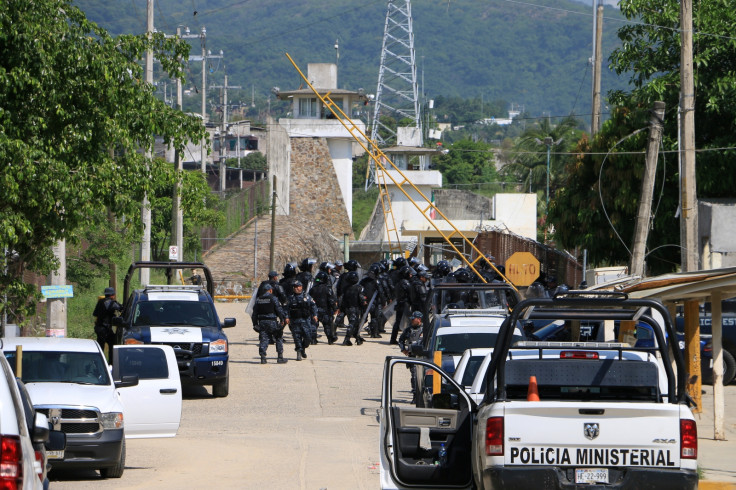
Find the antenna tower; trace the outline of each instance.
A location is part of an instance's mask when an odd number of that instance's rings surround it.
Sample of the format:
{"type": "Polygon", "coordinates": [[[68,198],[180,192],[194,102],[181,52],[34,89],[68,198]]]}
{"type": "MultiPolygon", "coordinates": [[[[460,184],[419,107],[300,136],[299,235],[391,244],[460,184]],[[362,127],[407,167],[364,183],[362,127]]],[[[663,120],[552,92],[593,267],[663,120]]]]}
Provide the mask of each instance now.
{"type": "Polygon", "coordinates": [[[411,117],[416,128],[421,129],[421,122],[413,32],[410,0],[388,0],[375,102],[371,139],[381,147],[396,142],[396,132],[381,122],[381,116],[392,116],[398,120],[411,117]]]}

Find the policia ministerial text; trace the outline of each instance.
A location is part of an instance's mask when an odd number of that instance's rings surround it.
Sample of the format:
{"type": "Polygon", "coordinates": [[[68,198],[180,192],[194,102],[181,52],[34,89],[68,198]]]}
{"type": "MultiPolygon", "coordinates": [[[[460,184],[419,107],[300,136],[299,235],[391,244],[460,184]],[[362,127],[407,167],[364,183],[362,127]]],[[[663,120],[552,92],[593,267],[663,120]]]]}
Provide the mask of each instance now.
{"type": "Polygon", "coordinates": [[[554,447],[510,447],[510,464],[549,465],[590,465],[623,466],[670,467],[676,467],[675,462],[671,459],[671,450],[655,449],[591,448],[580,448],[574,449],[554,447]]]}

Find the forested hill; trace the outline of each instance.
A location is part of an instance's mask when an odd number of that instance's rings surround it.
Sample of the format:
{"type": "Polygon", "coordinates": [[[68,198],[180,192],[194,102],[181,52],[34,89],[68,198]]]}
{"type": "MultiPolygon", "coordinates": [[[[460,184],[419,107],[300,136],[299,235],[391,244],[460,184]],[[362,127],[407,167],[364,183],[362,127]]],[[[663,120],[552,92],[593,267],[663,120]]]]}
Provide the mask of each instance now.
{"type": "MultiPolygon", "coordinates": [[[[420,89],[423,81],[427,98],[440,95],[503,101],[520,105],[531,115],[590,114],[593,13],[591,6],[568,0],[414,0],[411,4],[420,89]]],[[[251,102],[251,87],[255,88],[255,102],[263,102],[270,94],[271,86],[295,90],[302,82],[284,54],[288,52],[304,71],[308,62],[336,62],[335,40],[339,42],[339,84],[341,88],[364,88],[368,94],[376,90],[387,0],[155,0],[155,25],[158,30],[173,35],[178,25],[188,26],[193,33],[206,26],[208,47],[214,53],[224,50],[224,60],[212,60],[210,69],[215,84],[222,84],[223,63],[227,69],[229,85],[240,85],[244,89],[228,93],[231,101],[251,102]]],[[[97,0],[79,0],[75,3],[94,21],[114,34],[144,32],[146,24],[146,0],[113,1],[97,0]]],[[[620,11],[606,6],[604,26],[602,91],[627,88],[628,77],[618,77],[607,70],[607,59],[613,48],[620,44],[615,31],[622,25],[620,11]]],[[[199,63],[191,63],[188,86],[198,85],[201,80],[199,63]]],[[[192,55],[201,53],[200,40],[192,39],[192,55]]],[[[403,0],[393,0],[403,8],[403,0]]]]}

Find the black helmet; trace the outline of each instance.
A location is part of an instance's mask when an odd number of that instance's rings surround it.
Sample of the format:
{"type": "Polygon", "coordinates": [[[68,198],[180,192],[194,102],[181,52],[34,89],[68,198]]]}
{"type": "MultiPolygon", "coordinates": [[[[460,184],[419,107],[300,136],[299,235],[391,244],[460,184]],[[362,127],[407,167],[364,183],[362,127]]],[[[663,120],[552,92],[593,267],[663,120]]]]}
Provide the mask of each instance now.
{"type": "Polygon", "coordinates": [[[357,271],[357,269],[361,267],[359,263],[355,260],[353,259],[349,259],[345,264],[345,268],[349,271],[357,271]]]}
{"type": "Polygon", "coordinates": [[[296,269],[295,265],[291,263],[287,263],[284,268],[283,277],[286,278],[294,277],[296,274],[296,269]]]}
{"type": "Polygon", "coordinates": [[[467,269],[463,268],[459,269],[455,272],[455,277],[458,282],[463,283],[467,283],[471,282],[471,277],[470,273],[467,269]]]}
{"type": "Polygon", "coordinates": [[[416,271],[411,267],[407,265],[406,265],[401,268],[400,273],[402,277],[403,278],[408,279],[413,276],[416,275],[416,271]]]}
{"type": "Polygon", "coordinates": [[[302,281],[296,280],[292,282],[292,288],[303,287],[302,281]]]}
{"type": "Polygon", "coordinates": [[[310,258],[304,258],[299,266],[299,267],[302,272],[311,272],[312,268],[312,266],[316,263],[316,259],[310,258]]]}
{"type": "Polygon", "coordinates": [[[315,279],[314,279],[316,283],[327,283],[328,281],[328,275],[326,271],[321,270],[316,274],[315,279]]]}
{"type": "Polygon", "coordinates": [[[423,263],[416,257],[410,257],[408,263],[411,266],[415,268],[416,268],[423,263]]]}
{"type": "Polygon", "coordinates": [[[378,263],[380,263],[382,267],[384,272],[386,272],[391,268],[387,259],[383,259],[378,263]]]}
{"type": "Polygon", "coordinates": [[[553,297],[559,295],[564,295],[569,292],[569,288],[570,287],[565,284],[561,284],[556,288],[554,292],[553,297]]]}
{"type": "Polygon", "coordinates": [[[334,266],[332,263],[325,261],[326,262],[322,262],[319,266],[319,270],[322,271],[329,273],[332,268],[333,270],[334,266]]]}
{"type": "Polygon", "coordinates": [[[359,277],[357,272],[355,271],[349,271],[346,276],[346,280],[348,284],[353,285],[357,284],[359,281],[359,277]]]}
{"type": "Polygon", "coordinates": [[[380,263],[373,263],[369,268],[368,272],[371,273],[376,276],[380,274],[382,270],[382,267],[380,263]]]}
{"type": "Polygon", "coordinates": [[[540,282],[536,281],[530,285],[527,289],[526,294],[526,298],[542,298],[546,297],[546,293],[543,285],[540,282]]]}
{"type": "Polygon", "coordinates": [[[447,260],[442,260],[437,263],[437,267],[436,269],[438,276],[443,277],[448,275],[452,270],[451,266],[447,260]]]}
{"type": "Polygon", "coordinates": [[[394,258],[392,266],[397,269],[400,269],[407,265],[406,259],[402,257],[399,257],[395,259],[394,258]]]}
{"type": "Polygon", "coordinates": [[[422,268],[417,273],[417,277],[422,278],[429,278],[429,275],[426,269],[422,268]]]}

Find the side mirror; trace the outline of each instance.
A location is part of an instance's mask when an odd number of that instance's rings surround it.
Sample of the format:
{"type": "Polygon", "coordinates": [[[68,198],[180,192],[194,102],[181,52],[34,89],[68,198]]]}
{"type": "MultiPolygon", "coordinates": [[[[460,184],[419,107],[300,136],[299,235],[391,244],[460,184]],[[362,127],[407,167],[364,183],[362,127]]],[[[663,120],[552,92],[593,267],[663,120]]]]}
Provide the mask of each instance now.
{"type": "Polygon", "coordinates": [[[49,424],[47,416],[44,414],[36,411],[33,429],[31,435],[32,442],[35,444],[41,443],[45,443],[49,438],[49,424]]]}
{"type": "Polygon", "coordinates": [[[129,376],[123,376],[121,380],[114,381],[115,388],[122,388],[136,386],[139,384],[139,379],[138,375],[131,375],[129,376]]]}
{"type": "Polygon", "coordinates": [[[222,325],[222,328],[230,328],[236,326],[236,319],[234,318],[225,318],[222,325]]]}
{"type": "Polygon", "coordinates": [[[63,431],[49,430],[49,436],[48,440],[45,444],[45,448],[49,451],[61,451],[65,449],[66,445],[66,435],[63,431]]]}

